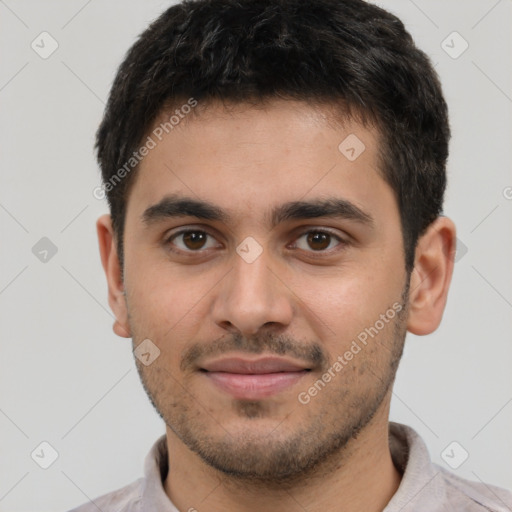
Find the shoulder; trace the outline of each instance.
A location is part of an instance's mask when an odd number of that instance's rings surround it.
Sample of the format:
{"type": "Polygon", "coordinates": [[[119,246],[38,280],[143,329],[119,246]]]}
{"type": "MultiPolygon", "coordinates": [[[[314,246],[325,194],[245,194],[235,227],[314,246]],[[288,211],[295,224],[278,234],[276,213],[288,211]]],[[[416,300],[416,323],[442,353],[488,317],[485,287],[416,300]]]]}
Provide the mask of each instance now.
{"type": "Polygon", "coordinates": [[[443,512],[447,511],[484,512],[512,512],[512,493],[507,490],[482,482],[475,473],[477,481],[473,481],[460,477],[437,464],[433,463],[429,455],[426,444],[415,430],[408,426],[390,422],[390,448],[394,464],[402,473],[402,480],[397,491],[389,503],[386,512],[443,512]]]}
{"type": "Polygon", "coordinates": [[[143,484],[144,479],[140,478],[132,483],[117,490],[110,492],[81,505],[68,512],[98,512],[99,509],[103,512],[138,512],[141,508],[141,503],[143,484]]]}
{"type": "Polygon", "coordinates": [[[460,477],[435,464],[434,465],[439,472],[438,477],[443,479],[446,491],[446,499],[447,503],[456,510],[463,506],[464,510],[475,511],[510,512],[512,509],[512,493],[505,489],[489,484],[482,482],[471,481],[460,477]]]}

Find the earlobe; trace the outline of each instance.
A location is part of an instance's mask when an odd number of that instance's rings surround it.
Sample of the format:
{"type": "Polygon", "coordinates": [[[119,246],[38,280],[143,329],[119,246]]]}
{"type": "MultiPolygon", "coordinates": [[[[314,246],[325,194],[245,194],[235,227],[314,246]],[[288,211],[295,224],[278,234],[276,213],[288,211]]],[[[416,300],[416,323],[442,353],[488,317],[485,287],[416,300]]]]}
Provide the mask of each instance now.
{"type": "Polygon", "coordinates": [[[446,302],[453,271],[456,246],[456,231],[454,223],[448,217],[438,217],[427,229],[418,242],[415,255],[415,265],[411,275],[409,295],[409,306],[408,331],[417,335],[426,335],[436,330],[441,321],[446,302]]]}
{"type": "Polygon", "coordinates": [[[121,269],[117,251],[116,243],[110,215],[107,214],[102,216],[98,219],[96,224],[101,260],[107,280],[108,288],[108,296],[109,304],[116,318],[113,327],[114,332],[119,336],[129,338],[131,334],[128,321],[128,314],[121,269]]]}

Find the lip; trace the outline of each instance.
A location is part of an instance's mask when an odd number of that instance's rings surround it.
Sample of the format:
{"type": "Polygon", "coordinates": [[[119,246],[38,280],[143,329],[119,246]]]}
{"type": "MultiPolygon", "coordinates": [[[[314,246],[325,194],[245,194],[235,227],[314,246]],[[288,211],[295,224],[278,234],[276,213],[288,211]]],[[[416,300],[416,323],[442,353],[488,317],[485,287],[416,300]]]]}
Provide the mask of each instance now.
{"type": "Polygon", "coordinates": [[[308,369],[305,365],[282,358],[272,357],[266,357],[255,359],[247,359],[239,357],[225,357],[205,364],[200,368],[209,372],[222,372],[238,374],[264,374],[284,372],[295,372],[308,369]]]}
{"type": "Polygon", "coordinates": [[[229,394],[234,398],[238,399],[255,400],[268,397],[283,391],[297,383],[310,370],[303,364],[282,358],[268,357],[253,359],[248,359],[237,357],[227,357],[204,364],[201,369],[204,376],[219,389],[229,394]]]}

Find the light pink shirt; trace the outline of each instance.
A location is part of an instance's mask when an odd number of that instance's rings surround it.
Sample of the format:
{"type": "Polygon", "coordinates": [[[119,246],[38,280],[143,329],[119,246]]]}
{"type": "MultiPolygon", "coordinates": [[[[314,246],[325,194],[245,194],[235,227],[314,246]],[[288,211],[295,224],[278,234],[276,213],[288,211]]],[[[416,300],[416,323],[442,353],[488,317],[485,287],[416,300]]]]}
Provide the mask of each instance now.
{"type": "MultiPolygon", "coordinates": [[[[390,449],[395,466],[402,469],[403,475],[399,488],[386,507],[383,512],[452,512],[456,511],[473,512],[512,512],[512,493],[503,489],[479,482],[474,482],[460,478],[454,474],[431,462],[426,446],[418,434],[411,427],[390,422],[390,449]]],[[[120,489],[102,496],[69,512],[155,512],[180,512],[169,499],[165,493],[162,482],[167,478],[168,462],[166,441],[164,435],[156,441],[145,460],[144,477],[120,489]]],[[[200,509],[207,512],[205,505],[200,509]]],[[[194,510],[192,506],[187,510],[194,510]]]]}

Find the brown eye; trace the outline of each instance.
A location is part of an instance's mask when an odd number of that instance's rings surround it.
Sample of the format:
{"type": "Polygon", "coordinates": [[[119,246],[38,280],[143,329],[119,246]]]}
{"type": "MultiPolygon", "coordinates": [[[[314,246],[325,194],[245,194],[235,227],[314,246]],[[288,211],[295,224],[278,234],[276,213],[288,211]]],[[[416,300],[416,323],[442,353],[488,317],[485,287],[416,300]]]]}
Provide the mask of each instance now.
{"type": "Polygon", "coordinates": [[[202,232],[191,231],[183,234],[183,243],[188,249],[195,250],[201,249],[204,245],[207,237],[206,233],[202,232]]]}
{"type": "Polygon", "coordinates": [[[331,235],[321,232],[309,232],[307,239],[308,243],[312,249],[317,250],[324,250],[330,245],[331,235]]]}
{"type": "Polygon", "coordinates": [[[346,242],[339,237],[327,231],[319,230],[309,230],[311,231],[304,232],[297,240],[294,245],[299,249],[310,252],[330,252],[330,250],[340,246],[346,245],[346,242]]]}
{"type": "Polygon", "coordinates": [[[185,252],[183,253],[199,252],[216,246],[214,237],[207,232],[199,230],[183,230],[172,235],[166,243],[169,245],[171,250],[175,252],[185,252]]]}

